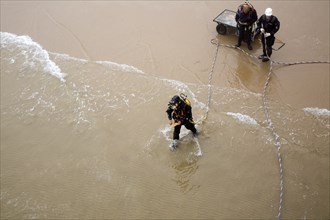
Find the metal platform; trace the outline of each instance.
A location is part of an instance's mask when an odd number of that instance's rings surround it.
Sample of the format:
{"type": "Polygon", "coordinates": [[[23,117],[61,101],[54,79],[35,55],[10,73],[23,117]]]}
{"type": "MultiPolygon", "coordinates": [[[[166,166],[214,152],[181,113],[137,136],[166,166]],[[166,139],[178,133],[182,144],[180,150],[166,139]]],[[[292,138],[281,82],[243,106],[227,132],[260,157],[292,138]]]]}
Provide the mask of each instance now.
{"type": "Polygon", "coordinates": [[[213,21],[218,23],[219,24],[223,24],[223,25],[232,27],[236,28],[237,23],[236,22],[235,20],[236,12],[231,10],[226,9],[218,15],[213,21]]]}
{"type": "Polygon", "coordinates": [[[216,29],[219,34],[224,35],[227,33],[227,29],[230,28],[237,28],[237,24],[235,19],[236,13],[237,12],[230,10],[226,9],[220,13],[213,21],[218,23],[216,29]]]}

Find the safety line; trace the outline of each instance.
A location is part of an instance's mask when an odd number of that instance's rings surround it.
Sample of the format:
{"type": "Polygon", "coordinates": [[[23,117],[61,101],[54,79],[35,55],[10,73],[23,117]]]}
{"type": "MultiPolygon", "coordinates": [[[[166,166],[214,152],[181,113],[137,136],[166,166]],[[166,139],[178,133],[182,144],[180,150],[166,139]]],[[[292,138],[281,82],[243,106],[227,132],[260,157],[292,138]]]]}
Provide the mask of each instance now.
{"type": "Polygon", "coordinates": [[[264,85],[263,96],[263,108],[264,112],[268,125],[268,129],[270,129],[272,134],[275,141],[275,144],[277,148],[277,156],[279,164],[280,174],[280,181],[279,200],[279,205],[277,219],[280,220],[280,217],[283,204],[283,190],[284,186],[283,181],[284,183],[283,176],[283,169],[281,151],[281,144],[279,135],[277,134],[273,125],[273,123],[269,114],[269,110],[267,106],[267,98],[266,93],[267,95],[267,89],[269,85],[271,78],[272,71],[273,67],[273,61],[271,61],[267,79],[264,85]]]}
{"type": "Polygon", "coordinates": [[[218,43],[217,45],[213,61],[211,68],[211,70],[209,74],[208,83],[208,89],[207,106],[206,104],[207,108],[206,111],[203,117],[194,124],[198,125],[202,123],[207,119],[210,108],[211,100],[211,92],[212,94],[211,87],[212,89],[211,84],[214,71],[214,69],[217,58],[219,47],[220,46],[218,43]]]}
{"type": "MultiPolygon", "coordinates": [[[[281,152],[281,144],[279,135],[276,132],[273,123],[269,114],[269,110],[267,106],[267,95],[266,97],[268,87],[270,82],[273,69],[273,64],[286,65],[310,64],[329,64],[330,61],[308,61],[286,62],[282,62],[271,60],[267,53],[267,57],[269,58],[270,62],[269,70],[267,79],[264,85],[263,94],[262,96],[264,113],[268,124],[268,128],[269,128],[272,134],[275,141],[275,144],[277,148],[277,156],[279,164],[280,174],[279,206],[278,210],[277,219],[280,220],[281,212],[283,205],[283,188],[284,190],[283,168],[281,152]]],[[[233,45],[223,44],[219,43],[219,40],[213,39],[212,38],[211,43],[217,45],[216,53],[215,58],[213,62],[211,71],[209,77],[209,81],[208,102],[207,106],[208,106],[205,119],[206,119],[209,110],[211,93],[211,81],[214,70],[214,67],[218,51],[219,46],[221,46],[240,50],[246,55],[252,58],[259,59],[257,56],[248,53],[244,50],[239,47],[233,45]]]]}

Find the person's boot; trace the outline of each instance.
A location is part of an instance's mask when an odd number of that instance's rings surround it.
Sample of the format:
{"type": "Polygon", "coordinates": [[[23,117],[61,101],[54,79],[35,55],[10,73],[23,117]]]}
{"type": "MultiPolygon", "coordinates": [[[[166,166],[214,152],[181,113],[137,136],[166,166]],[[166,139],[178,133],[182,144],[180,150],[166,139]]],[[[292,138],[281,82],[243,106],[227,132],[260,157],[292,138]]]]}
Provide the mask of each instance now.
{"type": "Polygon", "coordinates": [[[234,46],[239,47],[241,46],[241,42],[239,42],[234,46]]]}
{"type": "Polygon", "coordinates": [[[268,57],[264,57],[262,60],[262,62],[268,62],[269,60],[269,58],[268,57]]]}
{"type": "Polygon", "coordinates": [[[267,54],[261,54],[263,55],[259,55],[258,58],[258,59],[262,59],[268,56],[265,55],[267,54]]]}
{"type": "Polygon", "coordinates": [[[176,150],[178,144],[178,140],[176,139],[174,139],[170,145],[169,147],[171,151],[172,151],[176,150]]]}
{"type": "Polygon", "coordinates": [[[253,49],[251,45],[252,44],[248,44],[247,46],[249,50],[252,50],[253,49]]]}

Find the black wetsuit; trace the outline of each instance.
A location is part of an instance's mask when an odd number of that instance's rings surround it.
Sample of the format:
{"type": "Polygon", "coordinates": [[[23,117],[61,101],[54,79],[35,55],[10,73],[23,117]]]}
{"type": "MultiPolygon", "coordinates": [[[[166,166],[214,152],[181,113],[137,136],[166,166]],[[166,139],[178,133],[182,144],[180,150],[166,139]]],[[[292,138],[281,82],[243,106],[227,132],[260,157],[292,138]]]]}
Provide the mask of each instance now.
{"type": "Polygon", "coordinates": [[[170,120],[174,119],[175,123],[179,122],[180,120],[181,124],[179,125],[174,126],[173,139],[179,139],[180,129],[181,131],[181,126],[184,125],[185,127],[193,132],[193,134],[196,134],[196,129],[193,123],[192,110],[191,106],[187,104],[183,101],[180,102],[180,103],[174,111],[170,106],[169,106],[167,110],[166,111],[169,120],[170,120]]]}

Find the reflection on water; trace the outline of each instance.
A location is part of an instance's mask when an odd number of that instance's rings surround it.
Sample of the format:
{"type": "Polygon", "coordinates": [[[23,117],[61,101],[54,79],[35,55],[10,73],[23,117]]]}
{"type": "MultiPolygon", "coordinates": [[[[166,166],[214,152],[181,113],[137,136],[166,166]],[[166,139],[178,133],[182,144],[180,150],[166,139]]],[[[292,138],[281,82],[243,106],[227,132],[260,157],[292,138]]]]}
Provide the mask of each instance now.
{"type": "Polygon", "coordinates": [[[187,193],[191,191],[200,187],[200,185],[196,185],[192,183],[192,179],[193,175],[197,172],[199,166],[197,165],[198,160],[196,157],[192,157],[189,159],[183,160],[171,165],[175,172],[175,176],[171,179],[177,184],[180,189],[181,193],[187,193]]]}

